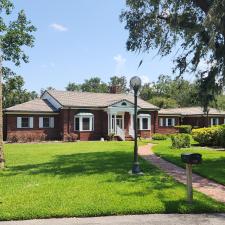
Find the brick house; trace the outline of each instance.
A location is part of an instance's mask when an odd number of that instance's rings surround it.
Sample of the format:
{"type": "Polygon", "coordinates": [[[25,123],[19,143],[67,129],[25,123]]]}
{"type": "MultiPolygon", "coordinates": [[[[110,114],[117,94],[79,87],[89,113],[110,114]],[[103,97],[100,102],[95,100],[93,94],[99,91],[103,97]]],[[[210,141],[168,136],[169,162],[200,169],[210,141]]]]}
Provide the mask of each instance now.
{"type": "MultiPolygon", "coordinates": [[[[119,140],[128,140],[132,139],[134,135],[133,120],[134,111],[133,100],[133,95],[127,94],[117,94],[74,92],[50,90],[52,91],[45,91],[40,99],[36,99],[28,102],[11,107],[4,110],[4,139],[7,140],[8,135],[24,135],[29,134],[40,135],[44,134],[49,140],[60,139],[64,140],[68,134],[72,133],[77,134],[79,140],[99,140],[103,137],[104,138],[113,133],[119,140]]],[[[155,106],[145,101],[138,98],[138,126],[139,134],[145,138],[150,138],[153,133],[157,132],[158,128],[158,108],[155,106]]]]}
{"type": "Polygon", "coordinates": [[[159,133],[168,134],[177,133],[177,129],[173,126],[182,125],[190,125],[193,127],[205,127],[209,126],[225,124],[225,111],[220,110],[213,108],[209,108],[208,118],[201,107],[184,107],[186,108],[181,108],[161,109],[159,112],[158,116],[159,120],[158,131],[159,133]]]}

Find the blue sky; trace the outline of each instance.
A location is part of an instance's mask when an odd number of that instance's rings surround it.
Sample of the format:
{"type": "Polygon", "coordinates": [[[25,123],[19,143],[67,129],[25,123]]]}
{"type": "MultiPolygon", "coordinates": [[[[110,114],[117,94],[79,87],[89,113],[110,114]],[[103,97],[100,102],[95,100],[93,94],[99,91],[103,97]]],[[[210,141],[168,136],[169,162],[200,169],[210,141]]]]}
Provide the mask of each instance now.
{"type": "Polygon", "coordinates": [[[25,87],[29,90],[34,90],[38,92],[43,88],[50,86],[60,90],[64,89],[68,82],[73,82],[80,83],[93,76],[100,76],[106,83],[112,75],[123,75],[129,78],[134,75],[142,77],[143,82],[152,81],[156,80],[159,74],[172,74],[172,66],[173,55],[162,59],[160,56],[156,56],[156,51],[152,51],[147,54],[138,54],[126,51],[126,41],[129,33],[124,28],[124,24],[120,24],[119,17],[121,10],[125,8],[125,1],[121,0],[58,0],[14,0],[15,7],[15,13],[20,9],[24,9],[28,17],[37,28],[35,46],[35,47],[26,51],[30,58],[30,62],[15,69],[16,72],[24,77],[26,83],[25,87]],[[141,59],[143,59],[143,65],[138,69],[138,65],[141,59]]]}

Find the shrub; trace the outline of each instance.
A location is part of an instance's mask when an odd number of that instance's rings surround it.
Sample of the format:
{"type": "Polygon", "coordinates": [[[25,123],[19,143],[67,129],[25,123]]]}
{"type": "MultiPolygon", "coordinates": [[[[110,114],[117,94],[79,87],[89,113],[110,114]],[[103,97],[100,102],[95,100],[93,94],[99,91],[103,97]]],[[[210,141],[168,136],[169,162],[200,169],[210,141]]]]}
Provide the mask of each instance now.
{"type": "Polygon", "coordinates": [[[181,125],[179,126],[175,126],[175,129],[176,127],[179,131],[179,133],[182,133],[191,134],[192,126],[190,125],[181,125]]]}
{"type": "Polygon", "coordinates": [[[191,144],[189,143],[191,143],[191,139],[189,134],[175,134],[177,135],[173,135],[171,136],[172,144],[172,148],[178,149],[183,148],[189,148],[191,144]]]}
{"type": "Polygon", "coordinates": [[[9,134],[7,137],[7,141],[10,143],[17,143],[18,141],[18,136],[15,134],[9,134]]]}
{"type": "Polygon", "coordinates": [[[220,142],[222,141],[222,136],[221,136],[223,132],[221,131],[225,129],[221,127],[223,126],[215,126],[207,128],[203,128],[193,129],[192,131],[192,135],[193,139],[199,143],[200,145],[205,146],[220,146],[220,142]]]}
{"type": "Polygon", "coordinates": [[[78,135],[74,133],[70,133],[72,134],[65,134],[64,139],[64,141],[70,142],[74,142],[77,141],[78,137],[78,135]]]}
{"type": "Polygon", "coordinates": [[[155,133],[152,137],[153,140],[166,140],[167,138],[167,136],[165,135],[156,133],[156,135],[155,133]]]}

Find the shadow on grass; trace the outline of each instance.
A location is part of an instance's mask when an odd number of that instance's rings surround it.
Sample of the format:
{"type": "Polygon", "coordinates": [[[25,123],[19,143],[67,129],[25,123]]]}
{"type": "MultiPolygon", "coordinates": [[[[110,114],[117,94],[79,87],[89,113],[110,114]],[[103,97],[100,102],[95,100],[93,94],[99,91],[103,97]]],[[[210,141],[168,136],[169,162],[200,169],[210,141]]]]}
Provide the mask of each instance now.
{"type": "MultiPolygon", "coordinates": [[[[31,164],[15,166],[8,167],[6,171],[0,175],[1,176],[13,176],[18,174],[29,175],[38,175],[40,174],[48,176],[58,176],[61,178],[66,178],[72,176],[95,175],[103,175],[109,173],[117,176],[112,176],[113,181],[117,180],[118,181],[123,181],[124,177],[129,178],[125,180],[133,181],[142,180],[142,176],[133,176],[128,174],[129,170],[132,168],[133,156],[131,152],[117,151],[112,152],[106,151],[104,152],[95,152],[79,153],[67,155],[58,155],[51,161],[45,163],[37,164],[31,164]]],[[[158,175],[159,171],[154,167],[146,163],[141,160],[143,167],[143,163],[148,175],[158,175]]],[[[112,181],[109,178],[108,182],[112,181]]]]}

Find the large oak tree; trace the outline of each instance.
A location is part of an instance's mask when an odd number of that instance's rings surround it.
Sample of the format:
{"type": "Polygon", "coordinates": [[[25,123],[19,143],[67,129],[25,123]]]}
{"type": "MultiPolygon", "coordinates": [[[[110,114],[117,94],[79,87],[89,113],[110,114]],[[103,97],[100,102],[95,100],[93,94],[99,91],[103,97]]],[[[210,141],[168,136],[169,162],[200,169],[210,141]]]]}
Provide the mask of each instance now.
{"type": "Polygon", "coordinates": [[[177,1],[173,0],[126,0],[127,9],[122,12],[121,19],[125,23],[125,27],[129,32],[129,36],[127,42],[127,49],[130,51],[147,52],[151,49],[158,49],[159,55],[164,56],[174,52],[176,56],[175,65],[174,69],[181,75],[187,72],[196,74],[202,87],[200,93],[204,92],[202,103],[204,108],[206,108],[213,96],[218,93],[224,85],[225,81],[225,0],[181,0],[177,1]],[[202,67],[202,64],[206,64],[206,67],[202,67]]]}
{"type": "Polygon", "coordinates": [[[14,74],[10,69],[6,67],[2,67],[2,62],[9,61],[17,66],[18,66],[23,62],[28,63],[28,57],[25,53],[23,49],[24,46],[29,47],[33,47],[34,41],[34,37],[32,34],[36,29],[27,18],[23,10],[19,11],[17,16],[14,20],[10,20],[10,16],[14,17],[16,15],[11,15],[14,8],[12,0],[0,0],[0,60],[0,168],[4,168],[4,162],[3,139],[3,135],[2,102],[2,79],[5,76],[14,74]]]}

